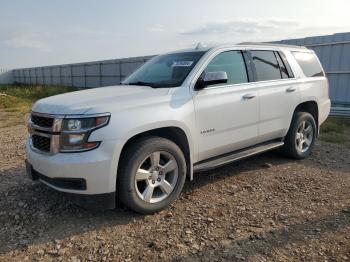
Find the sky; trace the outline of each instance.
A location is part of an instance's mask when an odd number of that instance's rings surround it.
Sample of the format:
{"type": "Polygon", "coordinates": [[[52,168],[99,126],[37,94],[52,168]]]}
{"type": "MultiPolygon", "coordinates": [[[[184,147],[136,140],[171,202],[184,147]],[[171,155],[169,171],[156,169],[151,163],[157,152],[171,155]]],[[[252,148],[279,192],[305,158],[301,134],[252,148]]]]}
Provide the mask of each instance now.
{"type": "Polygon", "coordinates": [[[0,0],[0,68],[15,68],[62,64],[138,56],[151,55],[174,50],[193,47],[199,42],[205,44],[234,43],[250,41],[270,41],[310,36],[331,34],[339,32],[350,32],[350,0],[295,0],[291,1],[279,0],[174,0],[67,0],[0,0]]]}

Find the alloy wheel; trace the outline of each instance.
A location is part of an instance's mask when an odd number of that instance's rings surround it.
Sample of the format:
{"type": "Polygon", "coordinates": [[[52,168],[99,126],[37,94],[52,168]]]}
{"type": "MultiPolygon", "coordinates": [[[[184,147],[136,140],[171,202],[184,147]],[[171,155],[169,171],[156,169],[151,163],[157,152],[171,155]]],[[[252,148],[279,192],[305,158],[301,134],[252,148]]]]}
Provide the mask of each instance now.
{"type": "Polygon", "coordinates": [[[313,127],[311,122],[307,121],[302,121],[298,127],[296,134],[295,141],[296,148],[300,153],[304,153],[309,150],[314,138],[314,132],[313,127]]]}
{"type": "Polygon", "coordinates": [[[157,203],[162,201],[168,197],[173,191],[176,185],[178,178],[178,165],[174,156],[167,152],[163,151],[155,151],[145,158],[141,163],[135,175],[135,186],[137,194],[142,200],[148,203],[157,203]]]}

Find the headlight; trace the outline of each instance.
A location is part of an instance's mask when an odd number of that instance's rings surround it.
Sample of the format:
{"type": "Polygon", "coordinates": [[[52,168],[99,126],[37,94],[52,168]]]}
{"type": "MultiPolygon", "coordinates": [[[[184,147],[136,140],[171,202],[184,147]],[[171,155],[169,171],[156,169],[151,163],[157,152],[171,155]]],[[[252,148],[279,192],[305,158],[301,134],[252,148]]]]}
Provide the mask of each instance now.
{"type": "Polygon", "coordinates": [[[80,118],[73,118],[63,119],[62,126],[62,130],[60,138],[60,152],[78,152],[90,150],[95,148],[99,146],[100,141],[88,141],[90,134],[95,130],[104,126],[108,124],[110,116],[103,115],[105,116],[92,117],[80,118]]]}
{"type": "Polygon", "coordinates": [[[95,129],[103,126],[107,124],[109,119],[109,116],[100,116],[98,117],[78,118],[77,119],[73,118],[65,119],[63,120],[63,124],[62,131],[75,131],[79,132],[84,131],[91,129],[95,129]]]}
{"type": "Polygon", "coordinates": [[[82,126],[82,121],[78,119],[70,119],[72,120],[68,120],[67,123],[68,130],[72,131],[73,130],[80,130],[82,126]]]}

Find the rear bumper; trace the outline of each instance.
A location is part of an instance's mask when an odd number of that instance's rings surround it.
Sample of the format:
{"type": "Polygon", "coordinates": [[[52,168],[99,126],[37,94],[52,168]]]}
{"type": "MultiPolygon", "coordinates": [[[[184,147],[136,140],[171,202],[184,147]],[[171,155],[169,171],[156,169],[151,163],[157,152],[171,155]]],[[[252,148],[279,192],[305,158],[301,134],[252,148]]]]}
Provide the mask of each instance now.
{"type": "Polygon", "coordinates": [[[330,99],[329,99],[319,102],[319,125],[320,125],[328,118],[330,111],[331,107],[331,103],[330,99]]]}

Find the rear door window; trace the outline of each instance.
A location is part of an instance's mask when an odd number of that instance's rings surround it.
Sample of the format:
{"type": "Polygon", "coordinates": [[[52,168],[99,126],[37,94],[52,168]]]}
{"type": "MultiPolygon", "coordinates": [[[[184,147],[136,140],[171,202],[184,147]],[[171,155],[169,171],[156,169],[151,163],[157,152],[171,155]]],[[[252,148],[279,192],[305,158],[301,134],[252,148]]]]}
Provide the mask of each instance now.
{"type": "Polygon", "coordinates": [[[276,57],[274,52],[272,51],[256,51],[252,50],[250,52],[255,68],[257,76],[257,81],[264,81],[281,79],[281,74],[279,64],[276,57]]]}
{"type": "Polygon", "coordinates": [[[306,77],[315,77],[324,76],[323,69],[316,56],[314,53],[304,52],[292,52],[293,55],[303,71],[306,77]]]}

